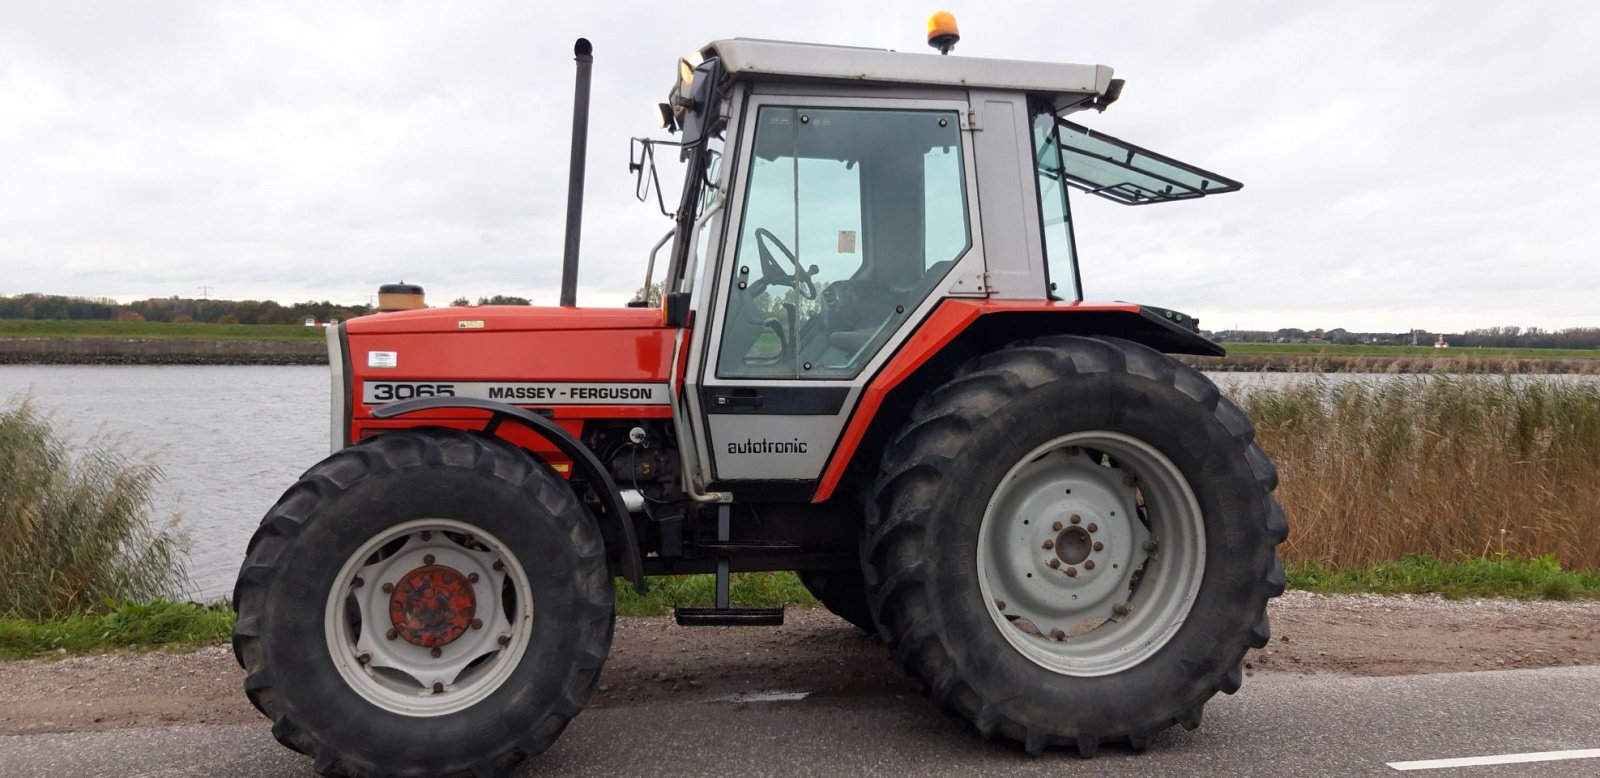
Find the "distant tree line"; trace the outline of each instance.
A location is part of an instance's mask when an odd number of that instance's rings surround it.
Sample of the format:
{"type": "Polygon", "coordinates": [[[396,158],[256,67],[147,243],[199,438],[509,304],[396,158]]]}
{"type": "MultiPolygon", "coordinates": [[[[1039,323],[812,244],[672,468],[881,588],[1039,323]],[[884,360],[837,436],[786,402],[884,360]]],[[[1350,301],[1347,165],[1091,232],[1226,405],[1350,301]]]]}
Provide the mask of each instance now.
{"type": "MultiPolygon", "coordinates": [[[[525,306],[532,305],[532,299],[517,296],[503,295],[496,295],[488,297],[480,296],[475,305],[516,305],[525,306]]],[[[475,304],[466,297],[458,297],[450,303],[450,307],[463,307],[475,304]]]]}
{"type": "Polygon", "coordinates": [[[231,324],[299,324],[309,317],[321,322],[337,319],[341,321],[371,312],[371,307],[366,305],[339,305],[326,301],[310,301],[285,305],[273,301],[172,298],[153,298],[122,304],[107,298],[91,298],[36,294],[24,294],[15,296],[0,296],[0,319],[139,321],[170,322],[193,322],[231,324]]]}
{"type": "Polygon", "coordinates": [[[1305,330],[1296,328],[1286,328],[1275,330],[1224,330],[1206,333],[1208,337],[1220,342],[1293,343],[1322,343],[1338,345],[1372,344],[1391,345],[1433,345],[1441,334],[1452,347],[1566,348],[1577,349],[1600,348],[1600,327],[1569,328],[1555,331],[1532,327],[1500,326],[1466,331],[1462,333],[1443,333],[1421,329],[1403,332],[1351,332],[1342,328],[1305,330]]]}

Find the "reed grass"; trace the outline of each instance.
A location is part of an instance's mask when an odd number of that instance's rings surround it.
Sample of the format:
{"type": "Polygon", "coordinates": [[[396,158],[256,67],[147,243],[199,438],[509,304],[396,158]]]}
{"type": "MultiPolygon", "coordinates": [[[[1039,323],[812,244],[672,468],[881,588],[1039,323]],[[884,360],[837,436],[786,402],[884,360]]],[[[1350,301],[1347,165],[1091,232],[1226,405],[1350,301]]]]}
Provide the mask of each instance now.
{"type": "Polygon", "coordinates": [[[106,608],[105,602],[148,602],[177,594],[184,581],[178,539],[171,532],[154,530],[147,521],[151,491],[161,474],[153,464],[133,461],[110,447],[92,447],[73,456],[65,443],[25,399],[0,410],[0,618],[43,619],[106,608]]]}
{"type": "Polygon", "coordinates": [[[1283,387],[1243,386],[1235,397],[1256,425],[1259,443],[1278,465],[1281,477],[1278,495],[1291,520],[1291,536],[1281,550],[1289,563],[1313,563],[1332,569],[1365,567],[1420,554],[1448,560],[1463,557],[1528,561],[1547,556],[1570,570],[1600,570],[1600,382],[1519,376],[1437,375],[1342,381],[1310,380],[1283,387]]]}

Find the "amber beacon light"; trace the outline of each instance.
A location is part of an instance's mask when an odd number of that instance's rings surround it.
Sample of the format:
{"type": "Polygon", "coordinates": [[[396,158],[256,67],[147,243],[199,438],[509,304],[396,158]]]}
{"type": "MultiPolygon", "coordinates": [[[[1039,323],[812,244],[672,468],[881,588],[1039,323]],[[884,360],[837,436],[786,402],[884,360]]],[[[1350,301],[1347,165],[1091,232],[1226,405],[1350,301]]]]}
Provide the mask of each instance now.
{"type": "Polygon", "coordinates": [[[928,41],[929,45],[939,50],[941,54],[948,54],[954,47],[960,38],[959,32],[955,18],[950,12],[941,10],[933,14],[928,21],[928,41]]]}

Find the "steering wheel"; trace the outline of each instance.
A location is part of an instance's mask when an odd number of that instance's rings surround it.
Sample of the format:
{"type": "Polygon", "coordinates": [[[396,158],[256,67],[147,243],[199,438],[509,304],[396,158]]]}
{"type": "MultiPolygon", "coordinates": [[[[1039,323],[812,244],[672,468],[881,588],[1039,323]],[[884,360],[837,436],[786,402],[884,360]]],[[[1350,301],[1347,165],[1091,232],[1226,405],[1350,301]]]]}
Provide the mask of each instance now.
{"type": "Polygon", "coordinates": [[[810,274],[804,269],[794,253],[782,243],[780,239],[765,228],[757,228],[754,233],[764,280],[770,283],[777,283],[792,286],[801,297],[808,300],[816,299],[817,291],[810,274]],[[794,267],[793,275],[784,272],[769,250],[768,243],[773,244],[794,267]]]}

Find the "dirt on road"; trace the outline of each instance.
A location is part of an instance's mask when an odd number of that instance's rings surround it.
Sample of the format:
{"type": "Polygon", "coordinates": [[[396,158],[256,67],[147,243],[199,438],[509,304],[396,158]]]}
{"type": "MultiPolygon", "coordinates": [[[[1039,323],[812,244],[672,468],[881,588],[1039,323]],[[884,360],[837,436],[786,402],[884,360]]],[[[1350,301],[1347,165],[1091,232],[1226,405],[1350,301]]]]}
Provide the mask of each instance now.
{"type": "MultiPolygon", "coordinates": [[[[1246,674],[1336,674],[1377,676],[1600,663],[1600,602],[1447,601],[1433,597],[1322,596],[1292,592],[1272,602],[1272,644],[1246,656],[1246,674]]],[[[624,706],[670,699],[686,703],[759,699],[765,694],[805,692],[813,699],[902,693],[908,686],[881,643],[820,609],[790,610],[786,626],[771,628],[681,628],[667,618],[619,618],[615,641],[591,707],[624,706]]],[[[216,646],[185,653],[135,652],[0,662],[0,735],[101,730],[186,723],[223,724],[264,721],[242,694],[242,673],[228,647],[216,646]]]]}

